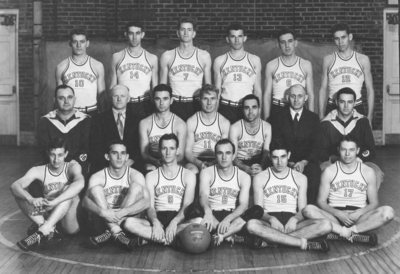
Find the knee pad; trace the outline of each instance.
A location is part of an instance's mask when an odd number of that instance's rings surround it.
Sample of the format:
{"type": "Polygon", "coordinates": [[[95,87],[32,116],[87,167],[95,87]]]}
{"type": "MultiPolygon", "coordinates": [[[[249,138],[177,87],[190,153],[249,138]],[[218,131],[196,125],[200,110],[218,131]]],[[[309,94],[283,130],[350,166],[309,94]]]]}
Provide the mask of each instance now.
{"type": "Polygon", "coordinates": [[[187,220],[199,217],[203,217],[204,215],[204,211],[200,205],[200,204],[195,202],[191,204],[184,210],[185,221],[186,220],[187,220]]]}
{"type": "Polygon", "coordinates": [[[251,219],[261,219],[264,213],[264,211],[262,207],[258,205],[254,205],[250,207],[241,215],[241,217],[242,219],[247,222],[248,221],[251,219]]]}

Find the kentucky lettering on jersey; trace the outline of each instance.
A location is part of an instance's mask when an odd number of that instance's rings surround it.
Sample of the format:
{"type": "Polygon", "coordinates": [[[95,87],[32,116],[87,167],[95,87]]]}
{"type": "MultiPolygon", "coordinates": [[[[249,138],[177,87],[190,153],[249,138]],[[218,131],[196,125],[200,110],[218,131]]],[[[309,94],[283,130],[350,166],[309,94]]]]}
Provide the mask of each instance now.
{"type": "Polygon", "coordinates": [[[155,190],[155,196],[158,197],[161,195],[166,194],[170,194],[168,193],[175,194],[176,194],[182,197],[183,197],[185,190],[185,188],[179,186],[173,185],[165,185],[167,186],[157,187],[155,190]]]}
{"type": "Polygon", "coordinates": [[[68,180],[67,171],[69,163],[65,162],[61,172],[57,174],[52,173],[50,169],[48,163],[45,167],[45,171],[44,180],[41,185],[44,198],[49,199],[47,200],[52,200],[58,197],[63,191],[65,187],[69,182],[68,180]]]}
{"type": "Polygon", "coordinates": [[[85,79],[93,83],[97,80],[97,77],[92,74],[91,74],[87,72],[82,72],[78,71],[76,72],[72,72],[65,74],[63,78],[63,82],[67,84],[70,80],[76,79],[78,78],[85,79]]]}
{"type": "Polygon", "coordinates": [[[278,194],[282,193],[283,194],[287,194],[293,196],[296,200],[298,197],[298,189],[285,185],[276,185],[274,186],[268,187],[263,190],[263,192],[266,198],[274,194],[278,194]]]}
{"type": "Polygon", "coordinates": [[[210,192],[209,195],[212,196],[221,195],[225,195],[236,199],[238,197],[240,190],[234,189],[227,187],[217,187],[213,188],[210,188],[210,192]]]}
{"type": "Polygon", "coordinates": [[[351,74],[359,78],[362,76],[363,76],[363,72],[360,70],[356,68],[352,67],[340,67],[331,71],[329,74],[332,78],[335,78],[340,75],[345,74],[351,74]]]}
{"type": "Polygon", "coordinates": [[[255,75],[255,71],[251,68],[246,66],[240,65],[232,65],[222,69],[221,73],[223,78],[227,76],[228,74],[233,73],[237,73],[239,72],[247,74],[250,78],[251,77],[254,75],[255,75]]]}
{"type": "Polygon", "coordinates": [[[152,72],[151,71],[150,67],[146,66],[142,64],[136,63],[127,63],[129,64],[124,64],[119,67],[118,70],[119,73],[122,74],[127,71],[131,70],[135,71],[136,70],[140,71],[146,74],[147,75],[152,72]]]}
{"type": "Polygon", "coordinates": [[[275,74],[274,79],[275,82],[277,83],[283,79],[293,79],[301,83],[304,82],[305,78],[304,76],[298,73],[294,72],[280,72],[282,73],[275,74]]]}
{"type": "Polygon", "coordinates": [[[178,65],[176,66],[171,68],[171,72],[169,72],[173,75],[175,75],[180,72],[188,72],[196,74],[198,76],[200,76],[203,72],[203,70],[199,67],[197,67],[193,65],[178,65]]]}
{"type": "Polygon", "coordinates": [[[196,133],[195,136],[195,142],[197,142],[203,140],[211,140],[215,142],[215,143],[219,141],[221,138],[221,136],[215,133],[211,132],[203,132],[199,133],[196,133]]]}

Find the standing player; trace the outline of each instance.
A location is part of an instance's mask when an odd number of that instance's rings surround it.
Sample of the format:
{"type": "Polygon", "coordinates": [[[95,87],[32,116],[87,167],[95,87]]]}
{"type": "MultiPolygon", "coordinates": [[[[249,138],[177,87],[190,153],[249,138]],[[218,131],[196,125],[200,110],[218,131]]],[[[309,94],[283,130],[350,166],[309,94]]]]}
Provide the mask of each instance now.
{"type": "Polygon", "coordinates": [[[150,92],[158,83],[158,60],[157,56],[150,53],[143,49],[141,45],[141,40],[145,37],[145,32],[143,24],[138,22],[129,22],[126,24],[124,34],[128,41],[128,47],[119,52],[113,54],[111,65],[111,78],[110,89],[117,84],[128,86],[131,105],[128,105],[134,116],[138,116],[139,120],[143,119],[152,113],[152,107],[150,97],[150,92]]]}
{"type": "Polygon", "coordinates": [[[159,144],[159,148],[162,155],[162,165],[158,169],[151,172],[146,175],[146,184],[150,194],[150,206],[147,211],[147,219],[128,218],[125,225],[128,231],[146,240],[169,245],[174,243],[177,236],[190,222],[184,222],[185,219],[184,212],[187,206],[193,202],[195,193],[196,177],[191,171],[184,168],[177,163],[177,158],[179,151],[179,141],[174,133],[163,135],[160,139],[159,144]]]}
{"type": "Polygon", "coordinates": [[[172,88],[164,84],[160,84],[153,89],[153,98],[155,106],[155,113],[144,119],[139,124],[139,134],[141,155],[145,163],[145,168],[147,171],[156,169],[161,166],[161,156],[159,150],[159,140],[164,134],[173,133],[178,137],[180,145],[178,157],[177,155],[178,162],[180,162],[184,159],[184,155],[186,140],[186,126],[185,122],[170,111],[170,107],[174,100],[172,96],[172,88]]]}
{"type": "Polygon", "coordinates": [[[87,37],[86,31],[82,29],[75,29],[70,34],[69,44],[72,50],[72,55],[56,66],[56,85],[66,84],[75,90],[77,99],[75,104],[75,108],[92,116],[98,112],[98,106],[101,112],[104,109],[99,96],[105,91],[104,69],[103,64],[100,62],[87,55],[86,51],[90,43],[87,37]]]}
{"type": "Polygon", "coordinates": [[[339,23],[332,26],[331,33],[338,51],[325,57],[323,63],[323,68],[321,80],[321,87],[319,93],[319,116],[322,118],[333,110],[338,107],[335,103],[335,94],[344,87],[348,87],[355,91],[356,97],[355,109],[361,114],[366,115],[363,105],[361,91],[364,80],[367,92],[368,113],[367,117],[371,123],[373,115],[374,103],[374,92],[370,61],[367,56],[356,52],[350,47],[350,43],[353,38],[353,34],[351,33],[348,25],[344,23],[339,23]],[[328,93],[328,103],[326,103],[328,93]]]}
{"type": "Polygon", "coordinates": [[[338,147],[340,158],[335,164],[328,167],[322,173],[320,186],[317,203],[320,208],[309,204],[303,211],[304,216],[308,218],[319,219],[323,218],[330,221],[333,227],[332,232],[335,234],[329,234],[327,239],[333,240],[342,237],[352,242],[354,241],[367,243],[372,245],[376,245],[378,241],[376,234],[372,233],[364,233],[378,228],[390,222],[394,217],[394,210],[389,206],[383,206],[379,207],[378,192],[374,170],[357,160],[357,155],[360,149],[354,136],[350,135],[346,135],[339,140],[338,147]]]}
{"type": "Polygon", "coordinates": [[[83,206],[96,217],[100,218],[101,226],[105,226],[105,232],[97,236],[89,238],[90,247],[97,248],[112,238],[125,249],[131,250],[137,244],[134,240],[127,238],[121,227],[124,223],[127,218],[135,216],[149,207],[149,194],[142,174],[126,165],[129,158],[125,145],[121,140],[117,140],[110,143],[108,153],[104,156],[109,162],[109,166],[91,176],[89,181],[89,185],[83,200],[83,206]]]}
{"type": "Polygon", "coordinates": [[[285,144],[280,139],[274,140],[271,144],[270,150],[272,162],[272,166],[255,177],[253,182],[254,194],[254,204],[264,207],[264,214],[261,220],[251,220],[247,223],[246,227],[249,233],[258,237],[253,243],[255,248],[267,247],[269,243],[286,245],[299,247],[303,250],[317,250],[326,252],[330,249],[329,244],[325,241],[316,242],[307,240],[331,233],[332,228],[331,224],[325,220],[305,220],[302,214],[302,210],[307,204],[307,178],[302,174],[288,167],[288,161],[290,154],[285,144]]]}
{"type": "Polygon", "coordinates": [[[185,167],[197,174],[203,169],[216,163],[214,148],[216,143],[221,139],[228,138],[230,124],[227,119],[217,112],[218,105],[219,91],[214,86],[206,84],[200,91],[200,100],[201,110],[196,113],[187,120],[187,126],[188,132],[185,153],[185,157],[188,162],[185,167]]]}
{"type": "Polygon", "coordinates": [[[180,117],[184,122],[196,112],[197,107],[195,101],[198,96],[198,91],[202,86],[202,84],[211,84],[211,55],[206,51],[193,46],[193,39],[196,37],[197,23],[195,19],[188,17],[183,17],[178,21],[177,30],[177,35],[180,39],[180,43],[179,47],[169,51],[164,52],[160,60],[160,83],[166,84],[169,83],[173,91],[175,102],[171,107],[171,111],[180,117]]]}
{"type": "Polygon", "coordinates": [[[242,25],[238,23],[234,23],[228,27],[226,39],[230,46],[229,52],[216,58],[213,65],[214,77],[215,85],[217,89],[221,90],[221,97],[219,109],[220,113],[229,120],[232,125],[242,117],[241,103],[241,99],[248,94],[253,94],[262,99],[261,78],[261,61],[259,57],[249,53],[244,50],[244,44],[247,39],[242,25]]]}
{"type": "Polygon", "coordinates": [[[84,188],[84,178],[82,175],[80,166],[76,161],[65,162],[68,152],[66,142],[60,138],[55,138],[48,144],[48,150],[49,164],[40,166],[33,167],[21,178],[11,185],[11,191],[23,213],[34,223],[28,230],[28,237],[18,242],[17,246],[23,250],[26,251],[36,244],[40,244],[41,240],[47,243],[62,241],[61,236],[55,228],[59,221],[63,230],[66,234],[76,234],[80,228],[77,213],[79,211],[78,206],[80,201],[79,196],[80,191],[84,188]],[[40,181],[43,197],[33,198],[26,189],[35,179],[40,181]]]}
{"type": "Polygon", "coordinates": [[[243,97],[243,113],[244,118],[238,121],[230,127],[229,138],[235,146],[237,150],[237,156],[234,161],[235,165],[250,175],[254,176],[266,168],[268,164],[269,148],[271,137],[271,125],[259,118],[260,114],[260,101],[258,97],[252,94],[243,97]]]}
{"type": "Polygon", "coordinates": [[[297,84],[304,87],[308,96],[308,108],[310,111],[314,111],[314,101],[313,78],[312,63],[301,58],[296,55],[295,49],[298,43],[296,35],[294,31],[290,29],[281,29],[277,36],[278,46],[281,51],[281,56],[271,61],[266,65],[265,76],[265,90],[264,99],[264,118],[268,118],[272,114],[287,106],[289,102],[285,101],[286,90],[292,86],[297,84]]]}

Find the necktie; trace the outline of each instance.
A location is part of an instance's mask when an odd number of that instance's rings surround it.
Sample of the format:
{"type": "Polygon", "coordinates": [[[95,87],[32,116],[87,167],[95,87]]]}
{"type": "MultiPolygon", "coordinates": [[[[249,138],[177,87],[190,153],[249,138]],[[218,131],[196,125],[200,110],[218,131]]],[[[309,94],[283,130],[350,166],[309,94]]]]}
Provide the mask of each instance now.
{"type": "Polygon", "coordinates": [[[118,131],[120,136],[121,140],[123,139],[124,129],[123,123],[122,120],[122,113],[118,113],[117,124],[118,131]]]}
{"type": "Polygon", "coordinates": [[[297,113],[296,113],[293,121],[294,133],[297,134],[299,122],[298,118],[299,114],[297,113]]]}

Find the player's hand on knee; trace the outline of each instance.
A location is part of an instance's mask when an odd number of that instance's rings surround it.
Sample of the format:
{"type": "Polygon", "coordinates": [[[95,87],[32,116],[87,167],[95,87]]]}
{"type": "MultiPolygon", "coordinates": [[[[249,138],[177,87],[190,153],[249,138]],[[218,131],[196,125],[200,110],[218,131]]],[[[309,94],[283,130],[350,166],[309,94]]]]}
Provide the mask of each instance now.
{"type": "Polygon", "coordinates": [[[115,211],[111,209],[103,209],[101,212],[100,218],[101,216],[106,222],[111,223],[118,223],[119,221],[119,220],[118,216],[117,216],[115,211]]]}
{"type": "Polygon", "coordinates": [[[166,229],[165,234],[166,243],[170,245],[175,237],[177,229],[177,223],[173,220],[172,220],[166,229]]]}
{"type": "Polygon", "coordinates": [[[201,222],[202,225],[206,226],[207,229],[211,232],[213,228],[213,215],[211,214],[207,214],[207,212],[204,216],[202,221],[201,222]]]}
{"type": "Polygon", "coordinates": [[[284,232],[285,230],[284,226],[282,224],[277,218],[273,217],[269,219],[269,221],[271,225],[271,227],[279,231],[284,232]]]}
{"type": "Polygon", "coordinates": [[[284,232],[286,233],[290,233],[294,231],[296,229],[298,220],[297,218],[292,217],[292,219],[291,217],[287,223],[286,223],[284,232]]]}
{"type": "Polygon", "coordinates": [[[221,234],[225,234],[228,230],[230,226],[230,223],[224,220],[223,221],[219,223],[218,228],[218,233],[221,234]]]}
{"type": "Polygon", "coordinates": [[[164,238],[165,240],[165,233],[163,227],[163,225],[158,221],[157,221],[153,223],[152,235],[151,236],[152,241],[161,242],[164,238]]]}

